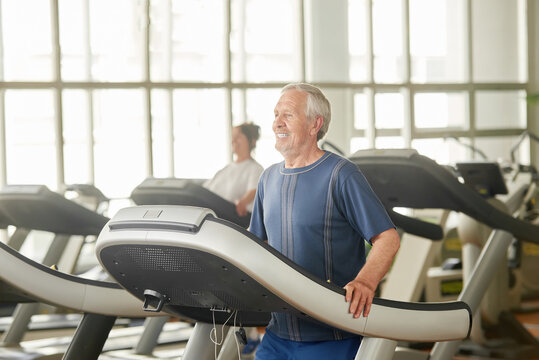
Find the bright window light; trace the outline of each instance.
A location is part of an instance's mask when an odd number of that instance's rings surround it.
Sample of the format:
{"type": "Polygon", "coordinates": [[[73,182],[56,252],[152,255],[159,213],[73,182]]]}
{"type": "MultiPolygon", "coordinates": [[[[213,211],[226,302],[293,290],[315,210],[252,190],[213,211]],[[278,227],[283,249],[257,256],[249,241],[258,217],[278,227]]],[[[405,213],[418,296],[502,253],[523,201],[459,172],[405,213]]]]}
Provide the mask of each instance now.
{"type": "Polygon", "coordinates": [[[50,13],[51,8],[50,1],[42,0],[1,0],[1,13],[3,64],[4,81],[50,81],[54,79],[52,56],[51,18],[50,13]]]}
{"type": "Polygon", "coordinates": [[[402,128],[404,124],[404,101],[402,93],[377,93],[375,96],[375,124],[376,128],[384,129],[389,128],[402,128]]]}
{"type": "Polygon", "coordinates": [[[466,93],[462,92],[448,93],[438,93],[415,93],[414,98],[415,128],[457,128],[464,129],[467,125],[467,113],[468,113],[466,93]]]}
{"type": "Polygon", "coordinates": [[[466,42],[465,33],[466,25],[465,8],[467,3],[463,0],[410,0],[410,43],[411,81],[418,83],[449,82],[463,82],[467,80],[467,72],[466,57],[467,51],[465,46],[466,42]]]}
{"type": "Polygon", "coordinates": [[[372,4],[373,24],[373,40],[374,62],[374,80],[379,83],[399,83],[404,80],[403,63],[403,46],[402,23],[402,1],[398,0],[373,0],[372,4]]]}
{"type": "Polygon", "coordinates": [[[55,146],[56,139],[54,121],[55,114],[53,106],[54,102],[52,90],[7,90],[5,96],[6,142],[7,172],[7,184],[44,184],[54,191],[57,187],[57,168],[55,146]]]}

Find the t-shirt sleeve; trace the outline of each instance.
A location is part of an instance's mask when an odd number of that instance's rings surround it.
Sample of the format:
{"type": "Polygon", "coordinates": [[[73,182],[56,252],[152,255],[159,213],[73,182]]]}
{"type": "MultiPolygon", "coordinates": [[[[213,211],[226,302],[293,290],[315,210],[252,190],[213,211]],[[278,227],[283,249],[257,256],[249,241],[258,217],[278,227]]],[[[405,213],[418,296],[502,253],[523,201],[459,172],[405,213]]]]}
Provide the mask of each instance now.
{"type": "Polygon", "coordinates": [[[374,192],[361,172],[358,170],[348,174],[342,182],[340,182],[341,186],[337,189],[338,193],[339,205],[345,216],[356,231],[358,231],[368,243],[375,236],[387,230],[395,227],[382,203],[374,192]]]}
{"type": "Polygon", "coordinates": [[[202,185],[205,188],[217,194],[216,190],[218,190],[225,179],[224,180],[223,174],[228,167],[228,165],[216,172],[214,176],[211,178],[204,181],[202,185]]]}

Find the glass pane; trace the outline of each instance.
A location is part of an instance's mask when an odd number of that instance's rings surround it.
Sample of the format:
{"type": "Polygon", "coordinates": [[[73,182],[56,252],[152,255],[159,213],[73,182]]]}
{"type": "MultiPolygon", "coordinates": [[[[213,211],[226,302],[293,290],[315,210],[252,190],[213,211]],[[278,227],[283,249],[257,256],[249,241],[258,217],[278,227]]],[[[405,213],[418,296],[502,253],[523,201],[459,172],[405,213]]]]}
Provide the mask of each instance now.
{"type": "Polygon", "coordinates": [[[89,0],[90,10],[90,36],[92,55],[92,61],[91,72],[94,80],[103,81],[140,81],[144,79],[144,47],[145,29],[143,25],[145,19],[143,2],[126,0],[109,1],[105,0],[89,0]]]}
{"type": "Polygon", "coordinates": [[[94,90],[94,122],[95,184],[108,198],[128,197],[133,189],[147,176],[146,170],[147,156],[145,148],[146,136],[144,129],[145,109],[144,93],[140,90],[120,90],[94,90]]]}
{"type": "Polygon", "coordinates": [[[375,148],[380,149],[393,149],[404,148],[404,140],[402,137],[398,136],[388,136],[384,137],[377,137],[375,140],[375,148]]]}
{"type": "Polygon", "coordinates": [[[63,108],[63,127],[64,149],[64,178],[66,184],[85,183],[93,183],[93,179],[90,173],[91,147],[90,140],[91,142],[90,132],[91,126],[89,116],[89,92],[82,90],[64,90],[62,94],[63,98],[62,104],[63,108]]]}
{"type": "Polygon", "coordinates": [[[189,178],[206,179],[212,177],[216,171],[225,166],[231,159],[229,148],[230,141],[229,132],[229,122],[225,105],[226,91],[219,89],[207,89],[205,90],[174,90],[173,95],[174,157],[175,176],[181,178],[189,178]]]}
{"type": "Polygon", "coordinates": [[[245,121],[252,122],[260,126],[261,130],[261,136],[257,143],[257,146],[254,155],[256,159],[262,166],[267,167],[272,164],[282,161],[282,155],[274,149],[275,137],[272,130],[273,118],[273,111],[280,95],[280,89],[248,89],[246,90],[234,90],[232,94],[234,126],[245,121]],[[244,103],[244,107],[240,106],[244,103]]]}
{"type": "Polygon", "coordinates": [[[473,80],[477,82],[527,82],[527,68],[526,1],[522,0],[507,1],[503,0],[475,0],[471,2],[472,10],[473,80]]]}
{"type": "MultiPolygon", "coordinates": [[[[518,142],[518,137],[514,136],[507,136],[503,137],[486,137],[476,138],[476,146],[482,149],[491,161],[497,161],[501,163],[509,163],[511,158],[511,148],[518,142]]],[[[526,140],[521,143],[514,155],[516,160],[523,164],[530,164],[530,151],[529,140],[526,140]]]]}
{"type": "Polygon", "coordinates": [[[85,5],[86,1],[80,0],[59,0],[59,24],[60,28],[61,62],[61,74],[63,80],[73,81],[77,81],[89,80],[89,44],[88,31],[85,27],[88,22],[88,11],[85,5]]]}
{"type": "Polygon", "coordinates": [[[353,137],[355,138],[351,138],[350,143],[351,154],[354,154],[356,151],[361,150],[369,149],[370,148],[368,139],[365,137],[353,137]]]}
{"type": "Polygon", "coordinates": [[[371,104],[370,99],[373,99],[366,93],[355,93],[354,96],[354,129],[362,129],[364,130],[368,128],[369,120],[372,113],[371,104]]]}
{"type": "Polygon", "coordinates": [[[369,66],[368,38],[371,30],[367,26],[367,0],[348,0],[348,23],[350,63],[350,81],[355,82],[366,82],[370,81],[369,66]]]}
{"type": "Polygon", "coordinates": [[[379,129],[390,128],[402,128],[404,124],[404,106],[402,93],[377,93],[375,96],[375,127],[379,129]]]}
{"type": "Polygon", "coordinates": [[[504,129],[515,128],[526,129],[526,95],[524,90],[511,91],[477,91],[475,96],[476,106],[475,113],[476,129],[504,129]]]}
{"type": "Polygon", "coordinates": [[[225,0],[208,0],[204,1],[192,0],[159,0],[151,2],[150,14],[151,20],[150,37],[151,67],[151,78],[155,81],[196,81],[221,82],[225,80],[226,60],[225,46],[226,42],[225,25],[225,0]]]}
{"type": "Polygon", "coordinates": [[[411,80],[416,83],[449,82],[463,82],[467,80],[466,51],[466,2],[462,0],[410,0],[410,34],[411,80]]]}
{"type": "Polygon", "coordinates": [[[3,61],[4,81],[50,81],[54,78],[52,58],[52,41],[50,15],[51,6],[49,1],[37,0],[2,0],[0,4],[1,8],[1,21],[3,41],[3,61]]]}
{"type": "Polygon", "coordinates": [[[298,21],[297,2],[293,0],[232,0],[232,27],[230,36],[232,80],[238,82],[296,81],[300,79],[299,63],[300,49],[298,21]]]}
{"type": "Polygon", "coordinates": [[[469,161],[476,158],[478,157],[472,158],[472,151],[467,147],[458,143],[461,142],[464,144],[470,144],[470,140],[466,138],[459,138],[458,142],[451,139],[446,139],[435,138],[431,139],[416,139],[412,140],[412,147],[417,150],[420,154],[430,158],[440,164],[445,164],[447,165],[462,161],[469,161]]]}
{"type": "Polygon", "coordinates": [[[57,184],[56,170],[55,129],[54,99],[52,90],[7,90],[5,94],[6,140],[7,174],[7,184],[44,184],[52,190],[56,190],[57,184]]]}
{"type": "Polygon", "coordinates": [[[467,93],[416,93],[414,96],[414,106],[415,128],[463,128],[467,127],[467,119],[468,109],[467,93]]]}
{"type": "Polygon", "coordinates": [[[373,40],[374,62],[374,80],[378,83],[399,83],[404,81],[403,66],[402,1],[400,0],[373,0],[372,4],[373,24],[373,40]]]}
{"type": "Polygon", "coordinates": [[[152,126],[153,167],[153,175],[156,177],[171,177],[174,175],[173,164],[173,143],[174,141],[172,125],[172,90],[153,89],[151,93],[152,109],[151,108],[152,126]]]}

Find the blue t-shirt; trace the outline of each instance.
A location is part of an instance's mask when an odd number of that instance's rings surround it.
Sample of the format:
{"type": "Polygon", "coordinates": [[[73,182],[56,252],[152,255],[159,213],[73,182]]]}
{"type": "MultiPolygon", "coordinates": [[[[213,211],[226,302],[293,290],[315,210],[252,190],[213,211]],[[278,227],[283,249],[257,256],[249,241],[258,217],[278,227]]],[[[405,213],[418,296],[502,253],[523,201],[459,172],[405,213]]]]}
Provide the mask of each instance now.
{"type": "MultiPolygon", "coordinates": [[[[394,227],[383,206],[356,165],[349,160],[327,151],[318,161],[306,167],[289,169],[284,167],[284,162],[273,165],[264,171],[258,185],[250,226],[250,231],[309,272],[322,279],[330,281],[342,287],[355,278],[365,262],[365,241],[384,231],[394,227]]],[[[278,336],[289,340],[304,341],[339,340],[353,335],[316,322],[307,321],[285,313],[273,313],[268,329],[278,336]]]]}

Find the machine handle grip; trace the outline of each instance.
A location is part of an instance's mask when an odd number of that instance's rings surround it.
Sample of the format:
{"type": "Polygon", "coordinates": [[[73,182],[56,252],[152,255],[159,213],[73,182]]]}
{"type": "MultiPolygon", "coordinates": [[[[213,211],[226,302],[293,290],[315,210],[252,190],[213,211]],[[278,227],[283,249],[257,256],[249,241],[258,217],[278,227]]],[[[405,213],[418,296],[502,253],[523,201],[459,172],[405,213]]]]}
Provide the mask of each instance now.
{"type": "Polygon", "coordinates": [[[439,225],[431,223],[411,217],[400,214],[392,210],[388,210],[388,214],[396,226],[402,228],[406,232],[415,235],[430,239],[435,241],[443,239],[443,230],[439,225]]]}

